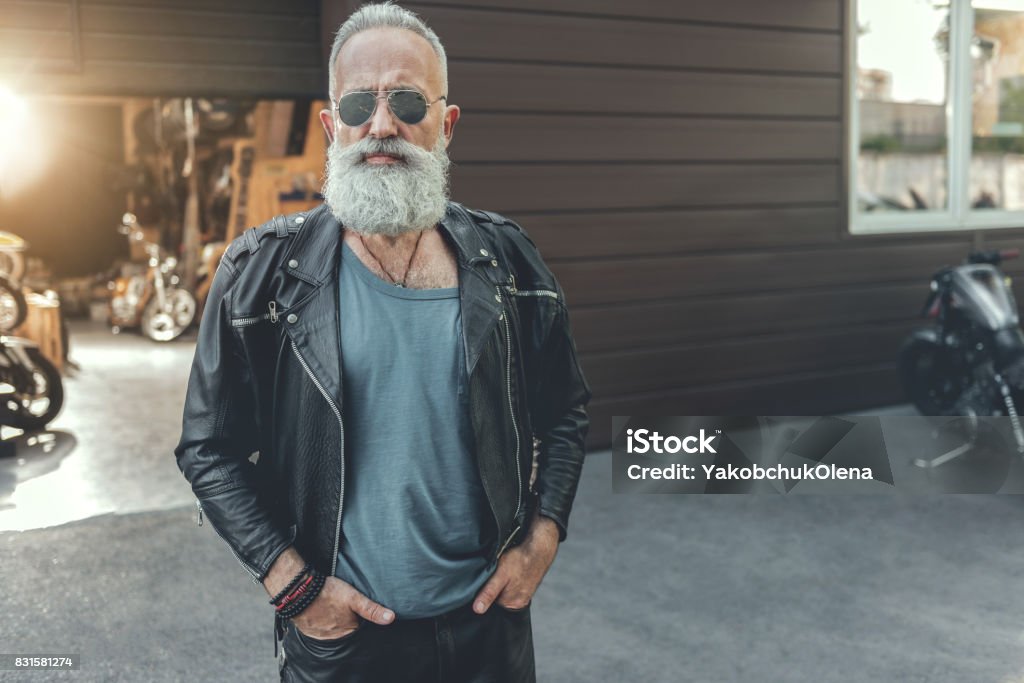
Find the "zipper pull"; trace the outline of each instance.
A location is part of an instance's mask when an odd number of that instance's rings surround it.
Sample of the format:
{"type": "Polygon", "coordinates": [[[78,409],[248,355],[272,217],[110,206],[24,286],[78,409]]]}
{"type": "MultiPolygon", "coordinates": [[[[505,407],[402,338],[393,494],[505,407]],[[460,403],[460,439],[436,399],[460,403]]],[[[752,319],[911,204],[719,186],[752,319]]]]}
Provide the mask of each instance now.
{"type": "Polygon", "coordinates": [[[270,319],[271,323],[278,323],[278,317],[276,305],[276,301],[272,300],[268,304],[270,319]]]}
{"type": "Polygon", "coordinates": [[[510,287],[510,292],[513,293],[513,294],[517,292],[516,284],[515,282],[514,275],[510,272],[509,276],[509,280],[511,284],[510,287]]]}
{"type": "Polygon", "coordinates": [[[203,526],[203,512],[201,504],[197,498],[196,503],[198,512],[197,515],[197,526],[203,526]]]}

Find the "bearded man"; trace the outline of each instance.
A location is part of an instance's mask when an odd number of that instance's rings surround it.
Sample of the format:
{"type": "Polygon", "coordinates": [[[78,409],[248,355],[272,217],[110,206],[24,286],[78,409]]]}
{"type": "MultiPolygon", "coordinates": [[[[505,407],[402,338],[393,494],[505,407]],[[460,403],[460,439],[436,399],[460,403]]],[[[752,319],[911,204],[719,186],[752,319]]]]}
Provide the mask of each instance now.
{"type": "Polygon", "coordinates": [[[361,7],[338,30],[330,59],[330,107],[320,114],[330,142],[322,206],[249,229],[229,246],[217,270],[201,325],[175,457],[197,498],[199,508],[248,572],[272,596],[281,680],[382,682],[535,681],[530,604],[563,539],[583,462],[590,391],[578,364],[562,290],[522,227],[495,213],[470,210],[448,199],[448,148],[461,110],[449,102],[445,51],[434,32],[408,10],[385,3],[361,7]]]}

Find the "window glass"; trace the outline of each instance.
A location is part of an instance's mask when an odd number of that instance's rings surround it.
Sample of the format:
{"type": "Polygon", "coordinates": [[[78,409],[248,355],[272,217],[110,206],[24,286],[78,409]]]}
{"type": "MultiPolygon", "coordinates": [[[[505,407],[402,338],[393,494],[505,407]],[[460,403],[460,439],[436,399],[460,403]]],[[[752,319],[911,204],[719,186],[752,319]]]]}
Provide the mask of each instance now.
{"type": "Polygon", "coordinates": [[[972,209],[1024,210],[1024,0],[975,0],[972,4],[974,19],[974,34],[970,45],[972,69],[972,153],[968,185],[968,195],[972,209]]]}
{"type": "Polygon", "coordinates": [[[859,150],[856,169],[857,207],[863,213],[900,212],[919,210],[946,210],[949,196],[947,155],[949,134],[947,129],[946,106],[949,96],[949,3],[929,0],[858,0],[857,5],[857,93],[859,150]]]}

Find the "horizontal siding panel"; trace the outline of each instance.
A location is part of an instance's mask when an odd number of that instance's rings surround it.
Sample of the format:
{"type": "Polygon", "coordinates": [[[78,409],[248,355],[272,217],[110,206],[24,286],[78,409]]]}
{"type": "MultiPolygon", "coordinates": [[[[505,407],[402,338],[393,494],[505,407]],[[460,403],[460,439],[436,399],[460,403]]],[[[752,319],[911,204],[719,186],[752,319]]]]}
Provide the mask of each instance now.
{"type": "Polygon", "coordinates": [[[711,386],[691,386],[668,392],[623,396],[595,397],[588,409],[591,425],[587,443],[589,448],[606,448],[610,446],[612,416],[621,415],[826,415],[896,403],[905,401],[895,363],[819,373],[796,374],[742,383],[727,383],[711,386]]]}
{"type": "Polygon", "coordinates": [[[70,31],[32,31],[16,29],[0,29],[0,59],[16,59],[28,67],[34,60],[53,61],[64,61],[73,59],[72,37],[70,31]]]}
{"type": "Polygon", "coordinates": [[[928,291],[926,281],[913,283],[834,290],[815,289],[802,291],[764,294],[749,292],[728,297],[698,298],[640,304],[591,307],[579,307],[570,302],[570,317],[578,351],[582,354],[604,351],[715,340],[741,339],[759,335],[821,330],[915,319],[922,325],[925,320],[917,318],[928,291]]]}
{"type": "Polygon", "coordinates": [[[678,161],[705,160],[839,160],[842,127],[839,122],[805,121],[723,121],[703,119],[644,118],[642,122],[624,116],[533,115],[519,114],[467,113],[458,124],[451,154],[456,161],[622,161],[645,160],[678,161]]]}
{"type": "Polygon", "coordinates": [[[246,39],[274,42],[308,40],[319,56],[319,22],[316,16],[269,15],[236,13],[232,14],[174,7],[119,7],[100,5],[93,6],[87,5],[81,9],[81,26],[84,33],[129,34],[140,36],[164,36],[223,37],[233,40],[246,39]]]}
{"type": "Polygon", "coordinates": [[[453,173],[453,186],[466,203],[502,212],[612,208],[677,207],[724,204],[791,204],[837,201],[839,187],[838,166],[825,164],[734,165],[692,164],[628,164],[599,165],[559,164],[459,165],[453,173]]]}
{"type": "Polygon", "coordinates": [[[810,76],[806,77],[672,72],[606,67],[468,63],[452,60],[449,66],[451,102],[464,107],[468,116],[475,109],[497,110],[503,112],[599,112],[603,114],[840,117],[842,85],[840,78],[810,76]]]}
{"type": "Polygon", "coordinates": [[[787,247],[830,243],[835,241],[844,223],[844,215],[838,206],[823,207],[768,207],[741,209],[603,212],[510,216],[526,230],[547,260],[576,259],[627,256],[659,255],[697,251],[787,247]]]}
{"type": "Polygon", "coordinates": [[[85,33],[82,37],[83,61],[120,61],[132,66],[142,63],[191,64],[239,65],[248,67],[269,66],[283,67],[294,66],[314,68],[319,67],[320,51],[316,43],[283,45],[270,41],[261,42],[244,40],[226,42],[219,39],[160,36],[98,35],[85,33]]]}
{"type": "MultiPolygon", "coordinates": [[[[54,2],[24,1],[16,2],[0,0],[0,29],[55,30],[66,31],[70,30],[71,23],[70,2],[54,2]]],[[[0,42],[4,34],[0,32],[0,42]]]]}
{"type": "Polygon", "coordinates": [[[318,69],[233,66],[229,68],[204,67],[199,69],[193,65],[102,63],[93,62],[85,65],[82,74],[48,74],[44,77],[34,77],[23,60],[0,60],[0,74],[14,75],[8,83],[22,93],[33,95],[53,94],[66,95],[156,96],[256,97],[275,98],[298,97],[316,97],[326,89],[326,76],[318,69]]]}
{"type": "MultiPolygon", "coordinates": [[[[925,288],[930,277],[941,265],[960,263],[969,249],[967,242],[931,244],[878,244],[869,247],[847,246],[832,249],[783,252],[730,253],[706,255],[558,263],[553,268],[571,305],[581,305],[732,293],[738,295],[752,291],[836,287],[900,281],[919,281],[925,288]]],[[[999,242],[1004,247],[1024,247],[1024,242],[1019,239],[999,242]]],[[[1012,263],[1006,268],[1010,272],[1016,272],[1012,263]]]]}
{"type": "Polygon", "coordinates": [[[852,329],[807,331],[796,334],[748,339],[741,337],[679,348],[634,350],[622,352],[582,355],[580,362],[595,393],[605,396],[636,392],[653,391],[728,381],[744,381],[791,372],[810,372],[887,362],[896,358],[900,345],[916,323],[908,320],[883,326],[852,329]]]}
{"type": "MultiPolygon", "coordinates": [[[[619,0],[480,0],[460,3],[469,7],[601,15],[659,20],[712,22],[838,31],[841,27],[840,4],[837,0],[774,0],[767,2],[760,0],[726,0],[681,2],[677,0],[639,0],[627,3],[619,0]]],[[[453,5],[446,0],[416,0],[410,7],[420,9],[438,5],[453,5]]]]}
{"type": "Polygon", "coordinates": [[[168,6],[183,9],[193,9],[271,14],[298,16],[319,16],[320,0],[172,0],[113,0],[80,0],[83,9],[92,5],[104,5],[116,7],[141,7],[168,6]]]}
{"type": "Polygon", "coordinates": [[[422,15],[441,38],[450,58],[626,65],[643,67],[819,73],[838,74],[841,68],[840,38],[838,34],[804,33],[673,23],[512,12],[479,11],[467,8],[422,7],[422,15]]]}

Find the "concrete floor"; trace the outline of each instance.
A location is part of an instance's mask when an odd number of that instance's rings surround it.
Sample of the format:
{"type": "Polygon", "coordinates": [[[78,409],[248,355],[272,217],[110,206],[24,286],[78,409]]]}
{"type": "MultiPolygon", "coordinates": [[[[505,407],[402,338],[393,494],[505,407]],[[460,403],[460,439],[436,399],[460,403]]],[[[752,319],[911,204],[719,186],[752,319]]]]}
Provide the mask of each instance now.
{"type": "MultiPolygon", "coordinates": [[[[1024,581],[1022,499],[1017,496],[752,496],[612,495],[610,453],[588,456],[567,541],[534,600],[533,612],[539,681],[560,683],[636,681],[874,683],[895,681],[1024,683],[1024,594],[1015,591],[1024,581]]],[[[132,335],[111,338],[103,327],[78,323],[72,327],[72,354],[83,370],[67,382],[68,401],[48,440],[22,443],[17,457],[0,460],[0,529],[27,529],[0,533],[0,651],[78,653],[83,659],[82,670],[55,675],[0,672],[0,680],[150,681],[276,681],[269,609],[262,588],[253,584],[208,525],[197,529],[191,493],[172,459],[193,345],[188,340],[161,346],[132,335]]]]}
{"type": "MultiPolygon", "coordinates": [[[[172,452],[180,435],[183,402],[195,343],[194,331],[173,342],[160,345],[130,331],[114,336],[104,324],[74,320],[69,325],[71,357],[81,369],[65,379],[65,406],[48,430],[54,439],[37,443],[20,440],[18,457],[0,459],[0,530],[23,530],[59,524],[109,512],[123,513],[168,508],[191,503],[194,499],[175,462],[172,452]]],[[[3,436],[20,432],[4,427],[3,436]]]]}

